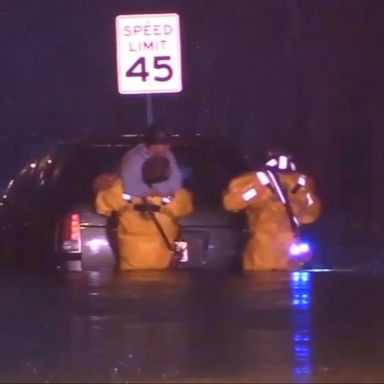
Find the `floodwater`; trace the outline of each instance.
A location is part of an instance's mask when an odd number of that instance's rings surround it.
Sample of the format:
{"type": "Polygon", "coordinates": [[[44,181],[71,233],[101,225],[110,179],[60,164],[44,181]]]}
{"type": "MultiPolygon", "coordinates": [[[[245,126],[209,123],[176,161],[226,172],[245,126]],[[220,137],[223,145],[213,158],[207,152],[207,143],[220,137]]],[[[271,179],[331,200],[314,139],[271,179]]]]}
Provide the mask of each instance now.
{"type": "Polygon", "coordinates": [[[0,322],[0,382],[100,382],[121,383],[144,382],[281,382],[302,383],[315,382],[384,382],[384,272],[372,270],[350,270],[310,271],[297,272],[264,272],[237,274],[221,271],[184,271],[109,273],[97,272],[62,274],[0,271],[0,299],[2,308],[0,322]]]}

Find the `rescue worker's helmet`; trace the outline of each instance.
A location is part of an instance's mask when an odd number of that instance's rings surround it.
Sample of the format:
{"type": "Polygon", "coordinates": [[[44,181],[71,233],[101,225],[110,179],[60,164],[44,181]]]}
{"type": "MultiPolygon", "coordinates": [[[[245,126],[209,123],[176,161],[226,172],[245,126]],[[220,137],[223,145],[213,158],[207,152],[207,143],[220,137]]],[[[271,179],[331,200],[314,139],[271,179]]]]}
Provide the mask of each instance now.
{"type": "Polygon", "coordinates": [[[154,155],[144,161],[142,168],[142,176],[144,183],[150,186],[154,184],[159,183],[165,181],[169,179],[171,170],[170,169],[170,163],[168,158],[164,156],[154,155]]]}
{"type": "Polygon", "coordinates": [[[144,140],[143,140],[146,145],[154,145],[158,144],[163,145],[169,145],[171,140],[171,133],[169,129],[165,126],[163,124],[157,123],[151,123],[147,128],[144,136],[144,140]]]}
{"type": "Polygon", "coordinates": [[[275,170],[279,172],[289,172],[296,171],[296,166],[292,159],[292,155],[288,152],[283,150],[275,149],[270,149],[267,153],[267,159],[265,163],[266,168],[271,170],[275,170]]]}

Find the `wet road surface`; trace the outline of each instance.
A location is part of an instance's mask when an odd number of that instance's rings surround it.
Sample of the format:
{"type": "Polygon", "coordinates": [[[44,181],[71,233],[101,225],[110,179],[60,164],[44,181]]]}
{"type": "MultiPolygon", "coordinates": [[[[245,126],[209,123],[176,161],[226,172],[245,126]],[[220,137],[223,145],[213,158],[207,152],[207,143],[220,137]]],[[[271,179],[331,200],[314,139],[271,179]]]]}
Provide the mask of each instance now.
{"type": "Polygon", "coordinates": [[[0,382],[105,382],[118,383],[141,382],[357,382],[384,382],[384,271],[340,271],[263,272],[243,274],[232,274],[221,271],[186,271],[111,273],[73,273],[69,275],[0,271],[0,293],[2,312],[0,320],[0,382]]]}

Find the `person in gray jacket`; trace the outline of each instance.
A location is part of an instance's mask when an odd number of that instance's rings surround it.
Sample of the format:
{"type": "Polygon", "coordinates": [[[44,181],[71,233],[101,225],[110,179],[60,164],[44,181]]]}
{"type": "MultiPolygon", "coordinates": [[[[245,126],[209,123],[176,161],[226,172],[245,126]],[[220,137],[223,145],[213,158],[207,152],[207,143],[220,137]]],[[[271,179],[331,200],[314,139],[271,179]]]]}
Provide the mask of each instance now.
{"type": "Polygon", "coordinates": [[[123,157],[121,167],[121,174],[123,182],[124,194],[128,198],[131,196],[139,197],[156,196],[172,196],[176,191],[182,187],[182,181],[180,169],[170,148],[170,143],[171,135],[167,127],[159,123],[152,123],[147,129],[144,136],[143,141],[127,152],[123,157]],[[165,156],[170,161],[170,173],[168,179],[150,186],[145,183],[142,176],[142,168],[144,161],[152,156],[165,156]]]}

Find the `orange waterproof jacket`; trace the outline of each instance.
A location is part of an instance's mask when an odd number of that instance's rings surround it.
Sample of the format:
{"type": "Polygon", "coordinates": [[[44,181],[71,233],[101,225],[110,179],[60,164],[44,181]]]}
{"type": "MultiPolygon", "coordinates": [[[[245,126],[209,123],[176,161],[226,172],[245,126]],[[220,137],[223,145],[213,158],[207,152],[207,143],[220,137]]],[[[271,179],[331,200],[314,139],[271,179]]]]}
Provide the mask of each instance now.
{"type": "MultiPolygon", "coordinates": [[[[130,203],[123,199],[123,189],[121,179],[117,179],[109,188],[99,191],[96,197],[96,209],[98,213],[109,216],[116,211],[119,217],[118,234],[120,261],[119,266],[121,270],[165,269],[169,267],[172,255],[154,222],[147,214],[138,211],[134,209],[134,205],[143,202],[138,198],[133,197],[130,203]]],[[[165,204],[161,197],[157,196],[148,198],[148,202],[158,205],[161,207],[159,212],[155,212],[154,214],[161,225],[170,242],[173,243],[177,238],[179,231],[178,219],[191,213],[193,209],[191,193],[184,189],[179,189],[169,203],[165,204]]]]}
{"type": "MultiPolygon", "coordinates": [[[[235,178],[230,183],[228,189],[224,194],[223,201],[225,209],[236,212],[244,209],[247,213],[251,235],[243,256],[243,269],[250,270],[292,269],[289,254],[289,249],[294,239],[295,235],[290,223],[286,209],[273,188],[267,172],[248,172],[235,178]]],[[[315,193],[313,181],[308,177],[297,172],[278,173],[282,186],[285,190],[290,201],[293,212],[300,224],[309,224],[316,220],[320,213],[320,203],[315,193]],[[298,183],[305,179],[303,186],[298,183]]]]}

